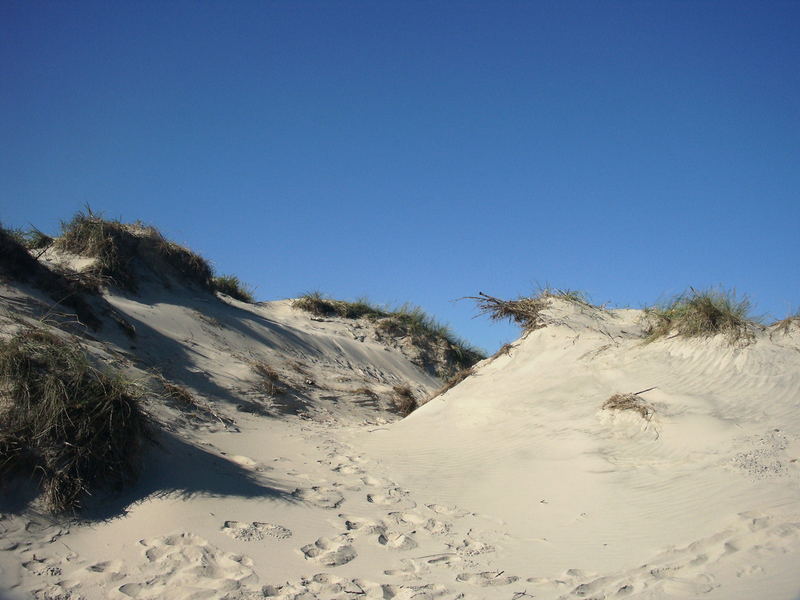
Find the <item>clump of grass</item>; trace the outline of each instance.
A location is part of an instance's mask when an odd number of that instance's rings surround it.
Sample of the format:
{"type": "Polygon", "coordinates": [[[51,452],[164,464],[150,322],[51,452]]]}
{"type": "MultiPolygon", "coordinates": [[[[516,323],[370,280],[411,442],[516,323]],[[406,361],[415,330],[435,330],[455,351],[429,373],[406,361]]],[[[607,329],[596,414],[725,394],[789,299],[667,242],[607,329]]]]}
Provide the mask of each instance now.
{"type": "Polygon", "coordinates": [[[476,296],[465,298],[476,302],[480,315],[488,315],[491,320],[510,320],[526,331],[531,331],[545,326],[542,311],[549,307],[552,299],[560,299],[587,307],[591,306],[585,293],[577,290],[549,288],[543,288],[537,294],[527,297],[521,296],[513,300],[503,300],[481,292],[476,296]]]}
{"type": "Polygon", "coordinates": [[[258,387],[265,393],[270,396],[277,396],[285,391],[280,387],[281,380],[280,376],[275,369],[265,362],[261,361],[255,361],[251,363],[254,371],[260,376],[261,380],[258,387]]]}
{"type": "Polygon", "coordinates": [[[53,238],[34,227],[27,229],[8,229],[6,230],[16,241],[29,250],[41,250],[50,246],[54,242],[53,238]]]}
{"type": "Polygon", "coordinates": [[[78,319],[85,325],[95,330],[101,327],[101,322],[83,296],[84,293],[91,293],[96,290],[90,283],[78,278],[72,278],[63,273],[49,269],[30,254],[26,248],[12,232],[0,226],[0,277],[23,282],[28,282],[44,292],[57,304],[62,304],[73,309],[78,319]]]}
{"type": "Polygon", "coordinates": [[[785,335],[791,331],[793,327],[800,329],[800,309],[798,311],[790,315],[785,318],[774,323],[771,326],[774,330],[785,335]]]}
{"type": "Polygon", "coordinates": [[[212,289],[212,268],[204,258],[190,250],[164,238],[156,228],[139,224],[125,224],[117,220],[106,220],[88,208],[85,212],[78,212],[70,221],[61,223],[62,235],[54,242],[57,249],[96,259],[95,271],[98,277],[135,293],[138,288],[135,265],[146,266],[159,273],[163,265],[167,265],[182,278],[205,289],[212,289]]]}
{"type": "Polygon", "coordinates": [[[14,475],[39,473],[44,506],[55,514],[78,510],[84,498],[101,487],[119,488],[136,479],[139,451],[150,433],[147,418],[139,406],[144,390],[116,373],[101,371],[92,366],[85,353],[73,343],[41,330],[27,329],[0,344],[0,388],[2,392],[0,428],[0,475],[4,484],[14,475]]]}
{"type": "Polygon", "coordinates": [[[472,368],[466,368],[460,370],[447,380],[444,385],[440,388],[431,396],[429,400],[439,396],[445,393],[456,386],[470,376],[474,374],[475,370],[472,368]]]}
{"type": "Polygon", "coordinates": [[[644,392],[636,393],[616,393],[603,403],[602,409],[609,410],[628,410],[636,412],[646,421],[650,421],[654,413],[653,407],[637,394],[644,392]]]}
{"type": "Polygon", "coordinates": [[[240,301],[253,304],[255,300],[252,289],[241,281],[237,276],[231,275],[223,275],[221,276],[216,276],[212,278],[212,286],[215,291],[220,292],[240,301]]]}
{"type": "Polygon", "coordinates": [[[352,391],[353,394],[358,395],[366,396],[375,402],[379,399],[379,395],[373,390],[367,387],[360,387],[352,391]]]}
{"type": "Polygon", "coordinates": [[[409,385],[405,384],[403,385],[393,386],[393,401],[396,412],[405,418],[420,406],[414,394],[409,385]]]}
{"type": "Polygon", "coordinates": [[[688,292],[678,295],[669,302],[661,306],[645,309],[645,334],[649,342],[668,335],[686,337],[712,336],[721,334],[727,336],[731,343],[742,341],[750,341],[753,337],[752,329],[755,322],[750,316],[751,304],[747,297],[737,298],[735,292],[712,289],[698,291],[691,287],[688,292]]]}
{"type": "Polygon", "coordinates": [[[177,408],[182,412],[199,414],[208,419],[214,419],[219,421],[226,426],[233,425],[234,421],[227,417],[221,415],[208,406],[200,403],[191,391],[184,386],[172,382],[168,380],[161,374],[157,372],[155,374],[157,380],[161,387],[161,392],[160,397],[166,402],[177,408]]]}
{"type": "Polygon", "coordinates": [[[354,319],[363,317],[372,318],[378,318],[390,315],[387,311],[370,303],[366,298],[360,298],[353,302],[330,299],[317,290],[305,294],[294,301],[292,306],[318,316],[328,317],[333,316],[354,319]]]}

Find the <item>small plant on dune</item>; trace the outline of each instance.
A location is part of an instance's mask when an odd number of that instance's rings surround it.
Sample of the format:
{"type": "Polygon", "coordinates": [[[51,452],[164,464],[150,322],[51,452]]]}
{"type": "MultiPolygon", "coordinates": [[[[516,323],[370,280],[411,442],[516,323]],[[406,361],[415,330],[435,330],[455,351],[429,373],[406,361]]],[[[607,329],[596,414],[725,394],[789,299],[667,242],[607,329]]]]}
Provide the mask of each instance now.
{"type": "Polygon", "coordinates": [[[509,320],[520,326],[524,331],[531,331],[545,326],[542,311],[549,307],[552,299],[559,299],[587,307],[591,306],[585,293],[577,290],[551,288],[547,287],[541,289],[537,294],[527,297],[521,296],[513,300],[505,300],[480,292],[478,296],[469,297],[465,298],[476,302],[480,315],[488,315],[491,320],[509,320]]]}
{"type": "Polygon", "coordinates": [[[263,392],[270,396],[275,396],[281,394],[284,390],[280,387],[281,379],[277,371],[264,361],[254,361],[251,364],[255,372],[260,376],[261,380],[258,386],[263,392]]]}
{"type": "Polygon", "coordinates": [[[785,318],[775,322],[770,327],[776,331],[785,335],[789,333],[793,328],[800,329],[800,309],[798,311],[790,315],[785,318]]]}
{"type": "Polygon", "coordinates": [[[253,304],[255,300],[252,289],[248,286],[240,281],[239,278],[233,275],[224,275],[220,276],[216,276],[212,278],[212,285],[215,291],[220,292],[240,301],[253,304]]]}
{"type": "Polygon", "coordinates": [[[139,406],[144,390],[114,372],[104,372],[94,368],[81,348],[43,330],[29,329],[0,344],[0,412],[0,475],[5,483],[14,475],[39,474],[44,506],[55,514],[77,510],[86,496],[103,487],[119,488],[135,479],[141,446],[149,436],[148,420],[139,406]]]}
{"type": "Polygon", "coordinates": [[[406,417],[420,406],[409,385],[405,384],[404,385],[394,386],[393,389],[393,396],[394,406],[398,414],[404,417],[406,417]]]}
{"type": "Polygon", "coordinates": [[[711,289],[700,291],[690,288],[688,292],[681,294],[662,306],[645,309],[645,334],[648,342],[667,336],[693,337],[721,335],[727,336],[731,343],[742,341],[751,341],[753,337],[753,326],[757,323],[750,317],[751,303],[746,297],[737,298],[735,292],[711,289]]]}
{"type": "Polygon", "coordinates": [[[370,388],[364,387],[360,387],[352,391],[353,394],[358,395],[366,396],[372,400],[378,400],[379,398],[378,394],[370,388]]]}
{"type": "Polygon", "coordinates": [[[465,380],[465,379],[474,374],[475,370],[472,368],[466,368],[460,370],[447,380],[445,384],[435,392],[428,400],[431,400],[445,393],[465,380]]]}
{"type": "Polygon", "coordinates": [[[34,227],[27,229],[6,229],[7,233],[11,235],[16,241],[29,250],[41,250],[50,246],[54,242],[53,238],[34,227]]]}
{"type": "Polygon", "coordinates": [[[221,415],[208,406],[200,403],[191,391],[184,386],[172,382],[168,380],[160,373],[156,371],[154,374],[161,388],[160,398],[166,402],[183,412],[199,414],[208,419],[214,419],[226,426],[234,424],[233,420],[227,417],[221,415]]]}
{"type": "Polygon", "coordinates": [[[645,400],[638,395],[654,388],[634,393],[618,393],[613,395],[601,405],[603,410],[628,410],[636,412],[646,421],[650,421],[654,413],[654,408],[645,400]]]}

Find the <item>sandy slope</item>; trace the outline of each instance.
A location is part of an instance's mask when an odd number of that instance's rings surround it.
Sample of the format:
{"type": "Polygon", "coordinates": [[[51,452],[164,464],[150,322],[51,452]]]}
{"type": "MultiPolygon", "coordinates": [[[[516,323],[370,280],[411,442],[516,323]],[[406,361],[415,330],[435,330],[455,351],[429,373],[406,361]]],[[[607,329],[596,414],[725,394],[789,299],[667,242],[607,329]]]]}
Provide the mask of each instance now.
{"type": "MultiPolygon", "coordinates": [[[[108,300],[137,327],[136,341],[111,332],[94,348],[133,370],[157,363],[167,377],[190,387],[206,405],[236,424],[164,408],[157,415],[170,425],[136,489],[122,497],[96,498],[85,524],[56,525],[36,513],[6,514],[0,520],[0,581],[18,598],[398,598],[796,598],[800,593],[800,472],[800,332],[764,331],[750,347],[732,348],[722,340],[665,340],[642,346],[637,311],[597,311],[557,302],[551,310],[551,324],[516,343],[509,354],[485,362],[474,376],[398,423],[384,405],[354,393],[366,384],[384,397],[395,383],[408,382],[422,394],[439,383],[412,365],[400,351],[374,341],[366,323],[311,319],[282,302],[251,306],[159,291],[154,297],[108,296],[108,300]],[[656,386],[644,395],[656,411],[650,422],[635,413],[601,411],[602,402],[615,392],[632,392],[656,386]],[[283,398],[265,397],[249,364],[255,359],[270,363],[291,391],[283,398]]],[[[29,292],[3,288],[5,310],[20,314],[29,292]]]]}
{"type": "Polygon", "coordinates": [[[774,330],[760,333],[755,344],[734,349],[723,339],[670,339],[642,345],[638,311],[599,311],[559,302],[550,311],[552,323],[520,340],[509,353],[480,368],[479,373],[393,427],[360,438],[371,454],[383,457],[396,480],[411,490],[422,490],[436,502],[451,503],[502,519],[507,533],[493,567],[530,584],[526,588],[538,598],[566,596],[617,597],[797,598],[800,593],[800,467],[800,358],[797,331],[787,336],[774,330]],[[656,411],[649,423],[637,413],[601,410],[602,403],[613,394],[657,387],[643,395],[656,411]]]}

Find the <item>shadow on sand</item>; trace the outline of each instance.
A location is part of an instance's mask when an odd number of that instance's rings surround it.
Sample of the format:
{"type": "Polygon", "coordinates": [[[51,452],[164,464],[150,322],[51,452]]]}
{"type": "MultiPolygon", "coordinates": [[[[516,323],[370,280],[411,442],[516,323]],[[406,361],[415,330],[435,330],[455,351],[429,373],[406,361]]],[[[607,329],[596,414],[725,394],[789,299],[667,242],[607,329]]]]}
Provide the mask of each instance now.
{"type": "MultiPolygon", "coordinates": [[[[189,499],[197,496],[258,498],[277,501],[297,502],[290,492],[295,488],[287,490],[279,487],[278,482],[200,447],[182,440],[169,432],[158,432],[156,444],[144,450],[143,467],[137,481],[124,490],[114,492],[102,491],[86,499],[78,517],[82,521],[102,521],[124,516],[130,506],[153,497],[174,497],[189,499]]],[[[13,514],[38,513],[30,504],[39,492],[33,479],[21,479],[6,486],[0,497],[0,512],[13,514]]]]}

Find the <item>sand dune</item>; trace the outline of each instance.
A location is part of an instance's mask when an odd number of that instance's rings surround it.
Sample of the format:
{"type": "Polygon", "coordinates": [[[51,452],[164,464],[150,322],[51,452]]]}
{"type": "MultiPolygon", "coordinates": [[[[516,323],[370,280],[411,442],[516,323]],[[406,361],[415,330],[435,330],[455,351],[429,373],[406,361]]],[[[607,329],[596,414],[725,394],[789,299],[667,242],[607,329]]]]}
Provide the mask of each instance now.
{"type": "MultiPolygon", "coordinates": [[[[412,363],[401,345],[381,340],[367,319],[318,318],[293,308],[289,301],[253,304],[154,284],[143,286],[138,295],[107,290],[102,298],[137,331],[134,339],[110,325],[82,342],[98,358],[145,379],[156,366],[165,379],[188,389],[197,401],[191,411],[169,403],[148,405],[163,427],[136,488],[91,499],[79,520],[56,521],[7,497],[0,515],[0,580],[9,598],[93,599],[108,598],[454,599],[659,598],[797,598],[800,592],[800,328],[759,330],[752,344],[734,346],[723,338],[642,340],[641,311],[601,309],[554,299],[545,313],[547,326],[526,334],[506,352],[479,364],[473,375],[400,421],[390,408],[393,385],[408,384],[419,397],[430,395],[442,382],[412,363]],[[644,411],[602,408],[612,394],[637,392],[644,411]],[[257,364],[269,365],[282,392],[268,389],[257,364]]],[[[41,315],[47,303],[32,287],[7,284],[0,290],[3,330],[8,333],[41,315]]]]}

